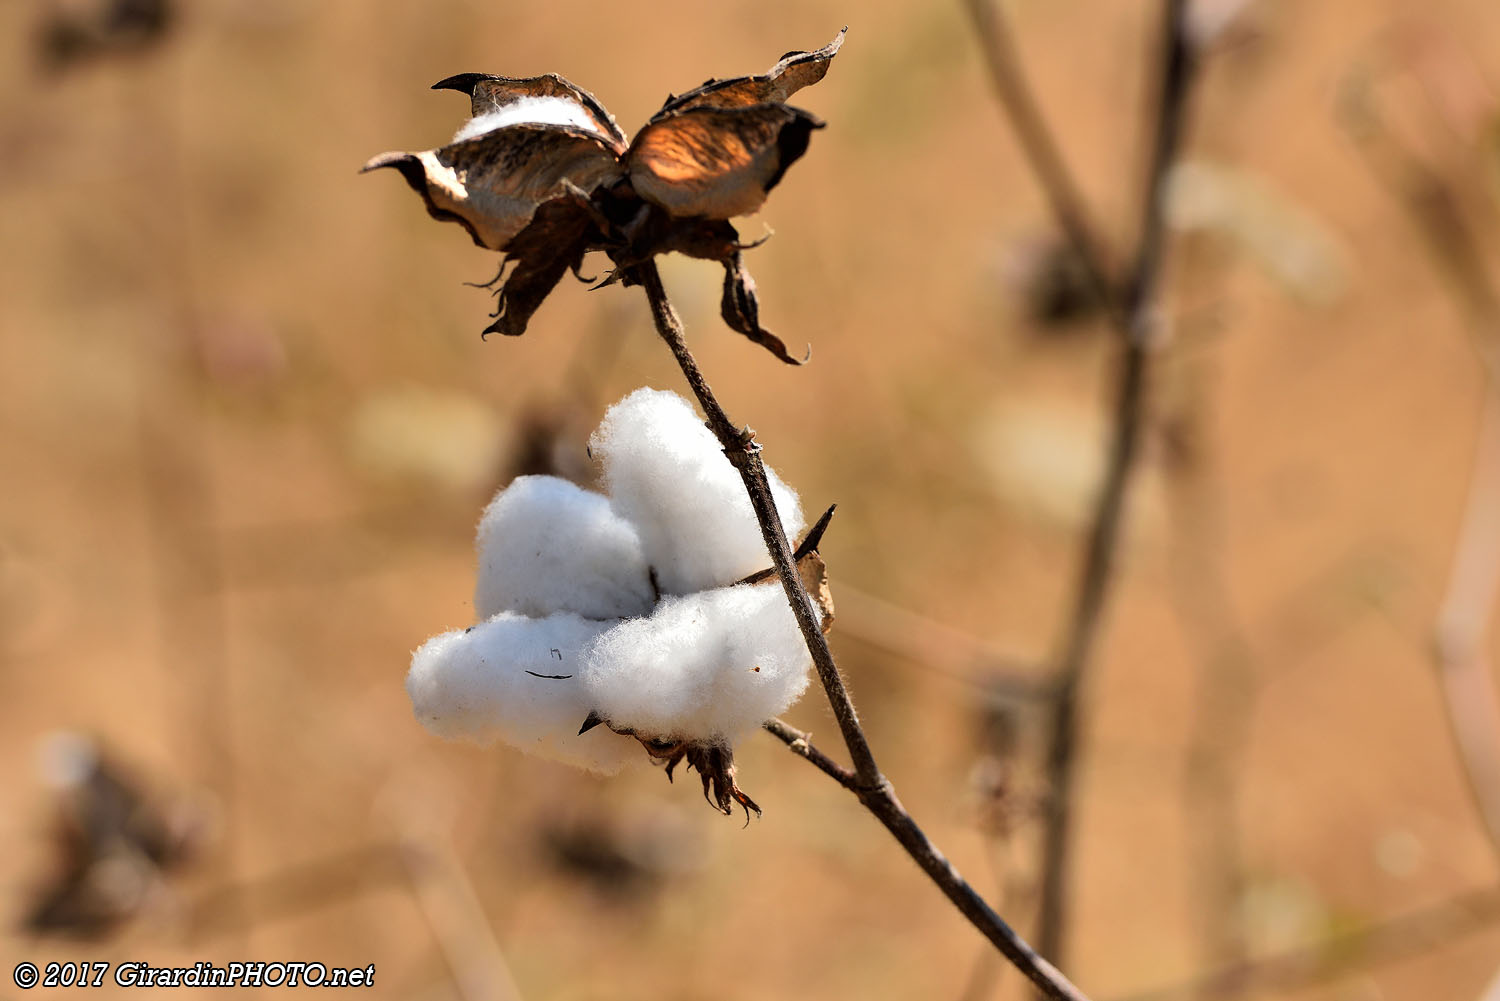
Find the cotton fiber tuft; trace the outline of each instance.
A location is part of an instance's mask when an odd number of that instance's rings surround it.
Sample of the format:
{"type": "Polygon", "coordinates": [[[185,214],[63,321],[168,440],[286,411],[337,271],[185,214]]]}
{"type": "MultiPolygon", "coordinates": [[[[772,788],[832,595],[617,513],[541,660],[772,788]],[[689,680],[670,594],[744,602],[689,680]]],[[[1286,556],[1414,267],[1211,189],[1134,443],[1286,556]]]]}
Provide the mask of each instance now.
{"type": "Polygon", "coordinates": [[[723,740],[730,743],[788,707],[806,687],[810,658],[795,619],[779,582],[721,588],[663,599],[651,616],[628,620],[598,634],[584,650],[580,677],[597,713],[611,723],[660,737],[701,741],[723,740]]]}
{"type": "Polygon", "coordinates": [[[505,609],[537,618],[563,611],[598,620],[647,614],[655,600],[636,527],[616,514],[607,498],[554,476],[521,476],[501,491],[486,509],[479,524],[477,543],[479,566],[474,602],[476,615],[483,620],[505,609]]]}
{"type": "Polygon", "coordinates": [[[429,730],[442,737],[489,741],[498,737],[519,750],[599,772],[612,773],[638,758],[638,750],[606,730],[577,735],[579,724],[591,710],[591,698],[579,680],[580,651],[607,626],[566,612],[539,619],[504,611],[468,629],[451,631],[430,639],[414,654],[406,685],[416,716],[429,730]]]}
{"type": "Polygon", "coordinates": [[[510,125],[529,123],[570,126],[596,133],[598,127],[583,107],[574,101],[558,97],[529,97],[515,100],[498,109],[474,116],[464,123],[454,137],[454,142],[464,141],[510,125]]]}
{"type": "MultiPolygon", "coordinates": [[[[656,569],[662,591],[669,594],[685,594],[731,583],[772,565],[739,473],[724,454],[715,437],[685,400],[673,393],[642,388],[612,407],[590,440],[591,450],[602,463],[605,484],[616,511],[638,527],[646,561],[656,569]]],[[[767,468],[774,499],[789,538],[795,539],[805,526],[797,495],[767,468]]]]}

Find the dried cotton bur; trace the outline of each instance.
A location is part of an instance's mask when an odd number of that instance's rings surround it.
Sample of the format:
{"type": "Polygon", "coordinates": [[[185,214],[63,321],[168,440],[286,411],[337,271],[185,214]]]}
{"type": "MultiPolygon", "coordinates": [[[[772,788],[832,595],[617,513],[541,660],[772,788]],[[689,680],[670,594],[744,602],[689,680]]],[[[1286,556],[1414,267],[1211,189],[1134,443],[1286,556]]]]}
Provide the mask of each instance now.
{"type": "Polygon", "coordinates": [[[672,96],[629,143],[610,114],[589,94],[556,74],[524,79],[466,72],[433,85],[470,94],[473,115],[449,144],[430,151],[385,153],[370,160],[363,169],[394,168],[422,197],[432,217],[460,223],[478,245],[506,255],[494,280],[500,304],[485,333],[522,334],[536,309],[570,268],[578,278],[585,253],[604,250],[616,267],[601,284],[637,284],[631,268],[671,251],[722,263],[725,273],[720,312],[728,325],[788,363],[798,364],[780,339],[760,326],[755,286],[740,258],[745,246],[729,219],[756,212],[786,171],[806,150],[811,132],[824,124],[812,115],[785,103],[793,93],[822,79],[843,40],[843,32],[816,52],[790,52],[764,74],[709,82],[680,96],[672,96]]]}
{"type": "MultiPolygon", "coordinates": [[[[722,812],[760,810],[736,785],[733,750],[736,741],[791,705],[806,687],[811,659],[780,584],[764,567],[767,557],[757,524],[737,472],[689,404],[673,393],[641,388],[611,408],[590,441],[608,496],[551,476],[521,476],[501,491],[484,512],[478,531],[477,625],[433,637],[415,653],[406,685],[418,718],[438,736],[502,740],[527,752],[600,772],[613,773],[640,757],[620,735],[634,737],[669,774],[682,761],[701,772],[705,797],[722,812]]],[[[799,567],[819,601],[824,628],[833,617],[818,547],[827,514],[798,548],[799,567]]],[[[789,533],[799,533],[804,525],[797,495],[771,473],[772,489],[789,533]]]]}
{"type": "Polygon", "coordinates": [[[32,889],[21,924],[26,933],[99,941],[154,904],[172,900],[168,879],[197,855],[207,836],[208,820],[202,804],[182,797],[167,799],[151,793],[98,742],[75,732],[51,733],[41,748],[42,773],[55,794],[51,828],[55,859],[44,880],[32,889]]]}

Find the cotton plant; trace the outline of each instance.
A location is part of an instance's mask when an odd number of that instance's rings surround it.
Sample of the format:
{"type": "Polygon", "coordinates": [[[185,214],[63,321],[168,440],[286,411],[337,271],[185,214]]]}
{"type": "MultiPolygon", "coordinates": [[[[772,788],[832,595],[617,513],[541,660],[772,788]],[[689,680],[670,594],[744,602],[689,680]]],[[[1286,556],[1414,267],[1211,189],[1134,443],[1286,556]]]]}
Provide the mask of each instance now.
{"type": "MultiPolygon", "coordinates": [[[[469,94],[472,116],[448,145],[426,151],[383,153],[364,169],[394,168],[419,195],[433,218],[459,223],[477,244],[505,255],[493,282],[499,304],[487,331],[519,336],[568,270],[580,278],[584,255],[601,250],[614,266],[602,283],[642,289],[656,329],[702,409],[704,424],[675,396],[641,390],[611,410],[592,442],[603,465],[604,495],[546,478],[518,479],[498,496],[481,521],[475,626],[435,637],[415,653],[407,684],[418,716],[438,734],[505,740],[523,749],[607,773],[638,759],[629,736],[668,771],[684,760],[702,774],[705,797],[723,812],[759,810],[735,783],[733,747],[757,723],[860,800],[975,927],[1051,999],[1083,1001],[1085,997],[993,912],[923,832],[879,768],[826,638],[832,610],[817,545],[831,507],[793,551],[788,538],[804,524],[794,495],[768,468],[751,428],[730,420],[694,357],[654,259],[671,252],[719,262],[725,270],[720,313],[726,325],[791,365],[802,362],[761,324],[756,289],[742,260],[743,245],[731,219],[757,212],[824,123],[787,100],[825,76],[844,39],[842,32],[819,50],[788,52],[763,74],[714,80],[669,99],[630,140],[594,97],[556,74],[524,79],[465,72],[434,85],[469,94]],[[851,763],[845,767],[772,715],[789,706],[806,686],[808,664],[815,666],[851,763]],[[773,569],[750,570],[767,558],[773,569]]],[[[1169,44],[1174,66],[1193,63],[1169,44]]]]}
{"type": "MultiPolygon", "coordinates": [[[[642,760],[637,744],[671,776],[679,762],[699,771],[708,801],[728,814],[737,802],[748,813],[759,808],[736,784],[733,749],[737,741],[789,707],[806,688],[811,659],[780,582],[765,569],[768,559],[757,522],[735,469],[688,402],[672,393],[641,388],[610,408],[589,442],[606,493],[593,492],[554,476],[521,476],[500,491],[484,511],[477,533],[476,624],[433,637],[415,652],[406,684],[417,718],[440,737],[501,740],[529,753],[609,775],[642,760]]],[[[826,629],[832,615],[817,545],[826,516],[799,548],[799,569],[813,592],[823,596],[819,617],[826,629]]],[[[804,528],[798,496],[772,472],[771,486],[789,534],[804,528]]]]}

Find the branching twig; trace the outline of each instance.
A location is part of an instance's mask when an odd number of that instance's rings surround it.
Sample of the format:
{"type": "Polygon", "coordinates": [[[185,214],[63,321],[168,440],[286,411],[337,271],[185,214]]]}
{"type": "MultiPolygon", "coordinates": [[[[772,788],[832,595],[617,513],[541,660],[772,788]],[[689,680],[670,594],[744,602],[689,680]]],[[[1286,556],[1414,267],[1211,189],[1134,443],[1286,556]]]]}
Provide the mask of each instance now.
{"type": "Polygon", "coordinates": [[[1080,258],[1097,301],[1113,313],[1117,310],[1118,297],[1113,286],[1111,267],[1082,199],[1024,76],[1004,12],[1000,10],[998,0],[964,0],[983,49],[995,93],[1014,130],[1031,169],[1044,190],[1054,216],[1080,258]]]}
{"type": "Polygon", "coordinates": [[[1129,996],[1119,1001],[1184,1001],[1199,997],[1213,997],[1218,1001],[1263,994],[1292,994],[1357,970],[1418,956],[1494,925],[1500,918],[1500,887],[1465,893],[1420,910],[1333,939],[1264,958],[1234,964],[1167,988],[1156,989],[1129,996]]]}
{"type": "Polygon", "coordinates": [[[460,997],[468,1001],[519,1001],[521,996],[478,897],[455,852],[446,842],[407,840],[400,845],[400,854],[406,865],[415,897],[448,964],[460,997]]]}
{"type": "Polygon", "coordinates": [[[773,725],[770,730],[857,795],[969,921],[1050,998],[1079,1001],[1086,997],[1037,953],[989,907],[928,838],[896,798],[892,785],[881,775],[798,572],[766,478],[759,447],[749,429],[738,430],[720,406],[686,344],[680,319],[669,301],[654,261],[635,266],[633,276],[646,290],[658,333],[670,347],[727,457],[740,472],[766,544],[831,705],[854,766],[852,772],[829,770],[834,763],[789,727],[773,725]]]}
{"type": "Polygon", "coordinates": [[[990,642],[867,593],[835,579],[840,636],[851,637],[934,673],[983,691],[988,696],[1026,704],[1041,704],[1053,696],[1053,682],[1039,670],[1040,659],[1030,663],[1024,655],[999,648],[990,642]]]}
{"type": "Polygon", "coordinates": [[[401,875],[396,844],[374,843],[306,862],[296,863],[244,884],[220,886],[204,892],[190,907],[190,943],[197,947],[216,936],[248,930],[252,921],[256,924],[302,915],[313,909],[330,906],[395,879],[401,875]],[[253,896],[258,905],[253,916],[235,906],[240,899],[253,896]]]}
{"type": "Polygon", "coordinates": [[[850,791],[858,791],[858,781],[855,774],[811,744],[810,734],[797,730],[778,718],[774,718],[763,724],[766,730],[784,742],[793,753],[804,758],[850,791]]]}
{"type": "Polygon", "coordinates": [[[1500,973],[1498,973],[1488,985],[1478,1001],[1500,1001],[1500,973]]]}
{"type": "Polygon", "coordinates": [[[707,418],[707,424],[742,477],[768,550],[807,643],[821,681],[828,696],[861,784],[872,788],[884,783],[821,629],[809,597],[800,580],[787,539],[751,429],[737,429],[717,401],[686,344],[680,320],[668,298],[653,260],[634,268],[635,277],[645,289],[658,333],[666,340],[707,418]]]}
{"type": "Polygon", "coordinates": [[[859,787],[855,776],[810,743],[809,735],[773,718],[764,725],[767,730],[787,744],[792,751],[812,763],[856,794],[864,805],[886,826],[919,865],[959,909],[997,948],[1008,959],[1048,997],[1065,1001],[1086,1001],[1086,997],[1056,969],[1043,959],[988,906],[925,835],[895,797],[889,782],[876,791],[859,787]]]}
{"type": "Polygon", "coordinates": [[[1045,955],[1060,956],[1071,834],[1071,803],[1077,739],[1078,695],[1086,669],[1091,662],[1113,570],[1127,490],[1139,450],[1144,425],[1148,369],[1154,323],[1154,306],[1165,241],[1164,189],[1181,140],[1188,93],[1196,60],[1187,30],[1185,0],[1165,0],[1161,47],[1163,58],[1152,156],[1148,177],[1139,248],[1123,298],[1123,351],[1117,374],[1112,437],[1103,484],[1095,508],[1075,598],[1058,661],[1059,693],[1052,711],[1047,760],[1048,795],[1038,939],[1045,955]]]}
{"type": "Polygon", "coordinates": [[[1257,693],[1255,664],[1251,645],[1236,610],[1225,559],[1226,539],[1224,487],[1216,459],[1217,452],[1207,441],[1212,425],[1212,364],[1218,355],[1196,350],[1185,351],[1179,338],[1177,405],[1163,428],[1173,529],[1171,552],[1172,603],[1181,632],[1197,664],[1195,707],[1184,772],[1184,791],[1193,819],[1190,839],[1193,868],[1190,878],[1200,903],[1199,926],[1206,967],[1221,967],[1244,959],[1245,944],[1238,917],[1246,880],[1239,813],[1240,779],[1250,741],[1251,721],[1257,693]]]}
{"type": "Polygon", "coordinates": [[[1500,853],[1500,696],[1484,646],[1500,586],[1500,373],[1500,297],[1490,277],[1478,239],[1451,184],[1396,138],[1386,125],[1365,78],[1357,76],[1348,86],[1342,122],[1378,176],[1402,201],[1425,240],[1425,246],[1439,271],[1450,281],[1490,378],[1466,507],[1433,644],[1447,709],[1450,731],[1463,763],[1469,787],[1494,849],[1500,853]]]}
{"type": "Polygon", "coordinates": [[[1463,761],[1470,790],[1495,850],[1500,853],[1500,693],[1496,689],[1493,664],[1485,653],[1491,617],[1500,593],[1500,396],[1494,388],[1487,393],[1466,506],[1450,576],[1433,641],[1454,742],[1463,761]]]}

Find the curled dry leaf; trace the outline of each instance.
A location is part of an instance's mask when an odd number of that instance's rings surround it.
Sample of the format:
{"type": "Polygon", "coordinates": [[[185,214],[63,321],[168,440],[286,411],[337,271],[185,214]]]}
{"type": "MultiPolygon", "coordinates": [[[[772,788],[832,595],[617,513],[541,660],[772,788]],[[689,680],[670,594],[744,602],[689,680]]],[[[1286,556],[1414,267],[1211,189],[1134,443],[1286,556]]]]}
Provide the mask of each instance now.
{"type": "Polygon", "coordinates": [[[760,326],[758,301],[754,281],[744,267],[740,254],[737,252],[723,261],[725,276],[721,304],[721,316],[730,328],[764,347],[782,361],[791,364],[803,364],[810,355],[810,347],[803,359],[790,356],[783,340],[760,326]]]}
{"type": "Polygon", "coordinates": [[[797,569],[804,586],[821,614],[820,629],[826,635],[831,631],[835,617],[835,610],[826,565],[820,554],[815,549],[797,560],[797,569]]]}
{"type": "Polygon", "coordinates": [[[786,54],[766,74],[722,80],[712,80],[680,96],[670,96],[652,121],[695,107],[736,108],[759,104],[784,102],[797,91],[822,80],[843,42],[847,27],[828,44],[815,51],[793,51],[786,54]]]}
{"type": "Polygon", "coordinates": [[[447,78],[433,87],[469,93],[473,116],[449,144],[430,151],[385,153],[370,160],[363,169],[395,168],[420,195],[433,218],[460,223],[478,245],[504,254],[495,320],[485,331],[518,336],[566,271],[578,272],[585,253],[602,249],[616,267],[603,284],[634,283],[631,269],[659,254],[674,251],[723,263],[726,271],[722,313],[727,324],[788,363],[797,364],[781,340],[760,326],[754,286],[739,256],[744,247],[729,219],[758,210],[790,165],[803,155],[819,119],[784,102],[791,94],[822,79],[842,43],[844,31],[818,51],[789,53],[764,74],[710,82],[667,102],[629,144],[608,111],[588,92],[555,74],[523,79],[468,72],[447,78]]]}

